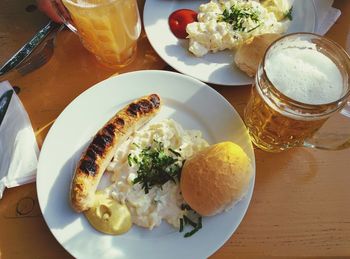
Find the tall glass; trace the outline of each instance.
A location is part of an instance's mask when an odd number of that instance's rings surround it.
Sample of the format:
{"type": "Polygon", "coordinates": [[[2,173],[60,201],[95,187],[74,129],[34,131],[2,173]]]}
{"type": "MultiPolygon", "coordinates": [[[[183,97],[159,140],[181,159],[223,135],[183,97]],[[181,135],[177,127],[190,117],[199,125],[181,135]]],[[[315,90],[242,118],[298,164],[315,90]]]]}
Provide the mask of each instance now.
{"type": "Polygon", "coordinates": [[[101,63],[109,67],[116,68],[123,67],[132,62],[135,57],[137,50],[137,41],[140,35],[141,29],[140,17],[136,0],[62,0],[63,4],[68,11],[70,18],[62,16],[70,29],[78,34],[85,48],[92,52],[101,63]]]}
{"type": "Polygon", "coordinates": [[[348,99],[350,92],[349,76],[350,72],[350,60],[348,55],[338,44],[318,35],[307,33],[298,33],[284,36],[273,43],[266,52],[262,62],[260,63],[252,90],[251,95],[245,110],[244,119],[253,143],[259,148],[267,151],[276,152],[295,146],[302,146],[333,150],[342,149],[350,146],[350,128],[341,134],[328,125],[329,119],[339,112],[348,119],[350,118],[350,103],[348,99]]]}

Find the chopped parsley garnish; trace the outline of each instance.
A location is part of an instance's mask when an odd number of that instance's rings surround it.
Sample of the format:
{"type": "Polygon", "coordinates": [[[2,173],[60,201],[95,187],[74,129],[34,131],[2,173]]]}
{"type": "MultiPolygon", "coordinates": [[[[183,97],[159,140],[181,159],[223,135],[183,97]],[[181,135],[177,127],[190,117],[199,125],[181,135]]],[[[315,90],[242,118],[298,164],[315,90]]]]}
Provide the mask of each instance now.
{"type": "Polygon", "coordinates": [[[185,215],[181,218],[180,219],[180,227],[179,232],[183,232],[184,228],[186,225],[190,225],[193,229],[190,231],[185,233],[184,236],[185,238],[188,237],[192,236],[194,234],[199,230],[202,228],[202,217],[198,215],[197,222],[195,222],[185,215]]]}
{"type": "Polygon", "coordinates": [[[150,189],[154,186],[161,186],[169,181],[177,182],[180,178],[181,168],[182,162],[178,159],[182,156],[177,151],[170,149],[165,150],[163,143],[154,140],[152,145],[147,147],[143,149],[139,155],[135,155],[129,154],[128,159],[129,166],[138,165],[137,176],[133,181],[133,184],[140,183],[146,194],[148,193],[150,189]]]}
{"type": "MultiPolygon", "coordinates": [[[[153,186],[158,186],[162,189],[162,185],[169,181],[177,182],[180,180],[182,163],[180,159],[181,158],[181,154],[175,150],[171,149],[172,148],[165,149],[163,143],[153,140],[153,144],[141,150],[139,155],[128,154],[128,162],[129,166],[138,165],[137,176],[133,181],[133,184],[140,183],[146,194],[148,193],[153,186]]],[[[184,234],[184,238],[190,237],[202,228],[202,217],[197,213],[187,204],[181,204],[181,210],[187,210],[189,215],[184,215],[180,220],[180,227],[179,232],[183,232],[186,225],[192,227],[192,229],[184,234]]],[[[135,143],[136,148],[138,147],[135,143]]]]}
{"type": "Polygon", "coordinates": [[[258,24],[258,25],[251,29],[247,31],[248,33],[256,29],[260,26],[262,25],[260,24],[258,24]]]}
{"type": "Polygon", "coordinates": [[[192,235],[194,234],[199,230],[202,228],[202,217],[198,217],[198,223],[197,221],[196,225],[193,230],[190,231],[184,234],[185,239],[187,237],[193,236],[192,235]]]}
{"type": "Polygon", "coordinates": [[[192,208],[187,204],[181,204],[181,208],[180,206],[181,210],[192,210],[192,208]]]}
{"type": "MultiPolygon", "coordinates": [[[[259,23],[259,12],[258,11],[251,8],[247,7],[240,8],[239,6],[235,5],[233,5],[229,10],[225,9],[220,17],[219,16],[218,22],[225,22],[231,24],[234,30],[242,31],[246,31],[247,29],[244,25],[244,24],[248,18],[249,19],[255,23],[259,23]]],[[[259,26],[259,25],[250,30],[251,31],[259,26]]]]}
{"type": "Polygon", "coordinates": [[[291,6],[291,8],[285,13],[284,18],[289,18],[287,19],[292,20],[293,19],[292,14],[293,6],[291,6]]]}
{"type": "Polygon", "coordinates": [[[181,207],[182,210],[186,210],[191,211],[191,213],[192,217],[196,217],[197,218],[197,222],[196,222],[189,217],[185,215],[184,214],[182,218],[180,218],[180,227],[179,232],[183,232],[184,228],[186,225],[190,225],[193,229],[190,231],[185,233],[184,236],[186,238],[191,236],[196,233],[196,232],[202,228],[202,217],[193,210],[190,206],[186,204],[182,204],[181,207]]]}

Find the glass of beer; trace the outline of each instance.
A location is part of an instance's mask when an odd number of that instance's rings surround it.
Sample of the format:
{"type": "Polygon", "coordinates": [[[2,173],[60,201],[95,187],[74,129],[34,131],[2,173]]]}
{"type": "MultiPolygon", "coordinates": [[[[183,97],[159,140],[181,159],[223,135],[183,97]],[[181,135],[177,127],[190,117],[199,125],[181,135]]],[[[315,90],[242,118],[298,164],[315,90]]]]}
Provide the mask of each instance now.
{"type": "Polygon", "coordinates": [[[136,0],[61,0],[61,2],[55,2],[58,10],[66,25],[74,32],[78,34],[85,48],[95,55],[99,62],[108,67],[115,68],[124,67],[133,61],[136,55],[137,49],[137,41],[140,35],[141,29],[140,17],[136,0]],[[67,10],[62,10],[62,3],[67,10]]]}
{"type": "Polygon", "coordinates": [[[284,36],[273,43],[267,50],[259,66],[255,79],[255,83],[252,87],[251,95],[244,113],[244,119],[253,143],[262,150],[276,152],[284,150],[291,147],[302,146],[333,150],[342,149],[350,146],[350,130],[346,129],[346,134],[337,134],[336,129],[327,124],[335,114],[341,114],[346,117],[348,123],[350,118],[350,103],[348,99],[350,94],[350,60],[348,54],[336,43],[323,37],[309,33],[297,33],[284,36]]]}

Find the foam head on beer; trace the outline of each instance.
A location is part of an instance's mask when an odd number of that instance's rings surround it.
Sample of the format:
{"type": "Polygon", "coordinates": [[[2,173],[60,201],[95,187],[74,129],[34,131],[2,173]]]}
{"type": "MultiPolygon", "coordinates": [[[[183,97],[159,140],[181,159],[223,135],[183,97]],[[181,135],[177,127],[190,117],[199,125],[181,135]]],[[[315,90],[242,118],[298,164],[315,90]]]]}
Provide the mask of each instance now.
{"type": "Polygon", "coordinates": [[[271,54],[266,56],[264,68],[268,77],[274,86],[282,93],[292,99],[302,103],[318,105],[330,103],[338,100],[343,94],[343,78],[336,64],[328,57],[317,50],[315,44],[298,39],[290,42],[284,42],[274,48],[271,54]]]}

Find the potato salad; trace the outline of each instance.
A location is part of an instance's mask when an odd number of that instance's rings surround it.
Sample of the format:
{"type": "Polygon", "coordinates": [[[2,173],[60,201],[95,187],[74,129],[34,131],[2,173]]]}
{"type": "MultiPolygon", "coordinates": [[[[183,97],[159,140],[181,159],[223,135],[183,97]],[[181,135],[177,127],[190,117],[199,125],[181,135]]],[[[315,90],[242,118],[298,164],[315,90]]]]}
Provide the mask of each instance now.
{"type": "Polygon", "coordinates": [[[180,228],[180,220],[187,211],[183,209],[184,201],[179,189],[179,176],[183,162],[197,152],[208,146],[208,142],[203,139],[200,131],[196,130],[184,130],[178,123],[170,119],[161,122],[152,124],[136,132],[119,148],[107,170],[112,173],[112,178],[113,184],[109,189],[112,197],[121,203],[126,204],[130,211],[132,220],[134,224],[150,229],[159,225],[163,219],[176,228],[180,228]],[[164,173],[156,175],[159,167],[162,167],[164,173]]]}
{"type": "MultiPolygon", "coordinates": [[[[266,7],[258,1],[236,0],[213,0],[208,3],[199,6],[199,12],[197,18],[199,22],[194,22],[187,25],[186,30],[189,40],[189,51],[198,57],[205,55],[209,52],[215,52],[227,49],[234,49],[238,47],[247,39],[253,36],[269,33],[282,33],[286,31],[289,23],[288,15],[288,9],[286,12],[286,17],[276,17],[276,12],[266,6],[266,7]]],[[[285,4],[282,8],[286,8],[285,4]]]]}

